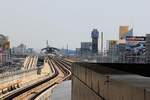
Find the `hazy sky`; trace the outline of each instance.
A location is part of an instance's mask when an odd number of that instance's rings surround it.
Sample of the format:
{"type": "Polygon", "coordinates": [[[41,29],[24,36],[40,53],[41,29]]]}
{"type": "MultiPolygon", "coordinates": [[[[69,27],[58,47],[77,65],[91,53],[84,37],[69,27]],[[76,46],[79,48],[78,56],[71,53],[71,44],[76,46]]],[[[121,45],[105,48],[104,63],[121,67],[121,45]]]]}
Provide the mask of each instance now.
{"type": "Polygon", "coordinates": [[[104,31],[104,40],[113,39],[118,39],[118,31],[119,25],[129,25],[134,28],[134,33],[137,35],[145,35],[145,33],[150,33],[150,14],[149,12],[150,8],[149,3],[150,5],[150,0],[0,0],[0,32],[10,37],[12,47],[24,42],[28,47],[41,48],[46,46],[46,40],[49,40],[49,44],[56,47],[60,48],[64,47],[65,49],[68,42],[69,47],[73,49],[80,46],[80,41],[91,41],[90,33],[94,27],[100,31],[104,31]]]}

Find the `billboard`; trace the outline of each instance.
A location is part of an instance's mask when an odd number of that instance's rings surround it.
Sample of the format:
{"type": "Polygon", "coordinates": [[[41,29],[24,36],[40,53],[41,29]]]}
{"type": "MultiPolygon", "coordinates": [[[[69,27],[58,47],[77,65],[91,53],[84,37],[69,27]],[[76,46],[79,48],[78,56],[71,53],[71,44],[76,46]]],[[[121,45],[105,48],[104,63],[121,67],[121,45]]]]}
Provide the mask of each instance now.
{"type": "Polygon", "coordinates": [[[145,45],[146,37],[142,36],[127,36],[126,39],[126,51],[130,52],[131,53],[140,55],[145,54],[145,45]]]}

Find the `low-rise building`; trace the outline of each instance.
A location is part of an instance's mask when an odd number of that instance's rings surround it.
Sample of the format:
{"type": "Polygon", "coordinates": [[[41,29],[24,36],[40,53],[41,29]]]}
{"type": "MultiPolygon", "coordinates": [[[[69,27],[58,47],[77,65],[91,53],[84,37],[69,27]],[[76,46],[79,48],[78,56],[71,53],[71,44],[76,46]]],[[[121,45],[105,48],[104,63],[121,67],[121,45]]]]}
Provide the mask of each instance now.
{"type": "Polygon", "coordinates": [[[86,54],[91,54],[92,50],[92,42],[81,42],[81,50],[80,48],[81,55],[86,55],[84,54],[88,55],[86,54]]]}

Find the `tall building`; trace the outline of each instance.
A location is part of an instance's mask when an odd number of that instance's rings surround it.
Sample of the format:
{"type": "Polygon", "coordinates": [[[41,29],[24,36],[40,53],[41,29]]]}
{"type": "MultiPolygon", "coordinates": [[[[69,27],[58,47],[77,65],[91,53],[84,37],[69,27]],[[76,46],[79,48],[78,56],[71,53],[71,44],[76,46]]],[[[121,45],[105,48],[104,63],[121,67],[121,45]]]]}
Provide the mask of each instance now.
{"type": "Polygon", "coordinates": [[[119,40],[125,39],[124,38],[126,34],[129,30],[129,27],[127,26],[120,26],[119,29],[119,40]]]}
{"type": "Polygon", "coordinates": [[[99,31],[97,29],[93,29],[91,34],[92,40],[92,53],[93,53],[97,54],[98,52],[98,45],[99,31]]]}
{"type": "Polygon", "coordinates": [[[118,46],[119,50],[119,54],[121,58],[120,57],[120,61],[122,59],[123,60],[125,56],[126,48],[126,38],[129,36],[133,36],[133,28],[129,30],[129,26],[120,26],[119,29],[119,45],[118,46]]]}

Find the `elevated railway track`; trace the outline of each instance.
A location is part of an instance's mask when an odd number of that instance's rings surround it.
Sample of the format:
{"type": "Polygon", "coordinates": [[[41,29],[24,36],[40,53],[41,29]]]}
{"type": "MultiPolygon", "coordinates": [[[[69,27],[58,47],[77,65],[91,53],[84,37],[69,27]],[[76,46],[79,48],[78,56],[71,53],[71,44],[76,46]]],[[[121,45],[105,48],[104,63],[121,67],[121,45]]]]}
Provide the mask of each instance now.
{"type": "Polygon", "coordinates": [[[30,56],[26,58],[22,67],[23,69],[24,67],[24,70],[20,70],[8,73],[2,74],[0,74],[0,98],[4,95],[8,94],[13,91],[17,89],[18,88],[22,87],[22,85],[25,85],[23,84],[29,80],[25,80],[27,76],[27,78],[35,73],[36,75],[36,71],[39,69],[36,67],[32,67],[30,66],[35,66],[37,58],[37,56],[30,56]],[[30,67],[30,69],[25,68],[26,66],[30,67]]]}
{"type": "Polygon", "coordinates": [[[7,95],[6,95],[1,98],[0,99],[5,100],[34,100],[39,97],[42,93],[48,89],[52,88],[53,86],[58,84],[63,81],[67,79],[71,76],[71,72],[70,69],[71,64],[62,60],[58,60],[58,59],[52,57],[48,57],[47,62],[52,71],[51,75],[48,76],[43,79],[36,82],[25,87],[17,89],[17,90],[11,92],[7,95]]]}

